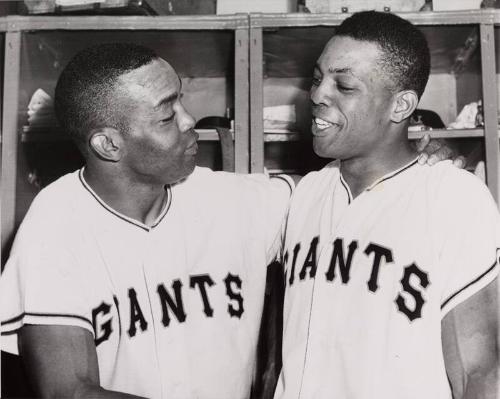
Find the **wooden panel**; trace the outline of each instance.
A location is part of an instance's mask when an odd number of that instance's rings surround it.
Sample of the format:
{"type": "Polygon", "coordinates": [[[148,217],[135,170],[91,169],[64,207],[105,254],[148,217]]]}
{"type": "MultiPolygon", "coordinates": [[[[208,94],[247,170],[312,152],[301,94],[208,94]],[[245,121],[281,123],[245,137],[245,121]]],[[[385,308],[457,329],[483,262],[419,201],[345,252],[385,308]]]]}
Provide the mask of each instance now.
{"type": "Polygon", "coordinates": [[[233,29],[244,28],[248,26],[248,17],[245,15],[213,16],[209,15],[203,16],[91,16],[31,16],[27,17],[21,16],[10,16],[0,18],[0,30],[13,31],[46,30],[102,30],[104,26],[109,30],[178,30],[233,29]]]}
{"type": "Polygon", "coordinates": [[[498,135],[497,94],[497,89],[494,83],[496,78],[495,54],[494,41],[494,29],[493,25],[481,24],[480,28],[481,38],[482,79],[483,87],[483,104],[485,131],[486,161],[486,174],[488,186],[498,205],[500,200],[500,155],[498,135]]]}
{"type": "Polygon", "coordinates": [[[212,14],[216,14],[216,0],[172,0],[168,1],[162,0],[145,0],[145,3],[155,11],[159,15],[189,15],[212,14]]]}
{"type": "MultiPolygon", "coordinates": [[[[496,10],[467,10],[463,11],[433,12],[408,12],[396,13],[401,17],[411,21],[412,23],[420,25],[452,25],[463,24],[494,23],[500,23],[500,11],[496,10]]],[[[320,26],[318,25],[329,26],[338,25],[351,14],[345,13],[308,14],[300,13],[276,14],[261,14],[255,13],[251,15],[251,26],[258,28],[275,27],[320,26]]]]}
{"type": "Polygon", "coordinates": [[[248,96],[249,90],[249,44],[248,29],[239,29],[235,31],[235,55],[234,64],[235,70],[234,74],[235,86],[235,171],[238,173],[249,173],[249,153],[248,149],[249,143],[249,100],[248,96]]]}
{"type": "Polygon", "coordinates": [[[2,150],[1,191],[1,241],[2,255],[6,255],[6,246],[10,243],[15,226],[16,192],[16,187],[18,139],[18,123],[17,116],[19,79],[20,67],[20,56],[21,36],[21,32],[10,32],[6,34],[5,45],[5,59],[4,82],[2,124],[2,150]]]}
{"type": "Polygon", "coordinates": [[[250,76],[251,127],[250,144],[250,150],[251,154],[250,163],[250,171],[253,173],[262,173],[264,169],[264,154],[263,123],[263,40],[263,33],[261,28],[250,28],[250,63],[251,67],[250,76]]]}

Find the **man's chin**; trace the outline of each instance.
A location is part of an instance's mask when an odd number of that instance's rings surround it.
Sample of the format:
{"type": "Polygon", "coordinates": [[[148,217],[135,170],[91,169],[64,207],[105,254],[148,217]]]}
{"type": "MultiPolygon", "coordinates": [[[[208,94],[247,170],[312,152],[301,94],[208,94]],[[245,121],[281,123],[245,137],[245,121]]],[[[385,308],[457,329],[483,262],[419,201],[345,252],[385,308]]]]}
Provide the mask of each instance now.
{"type": "Polygon", "coordinates": [[[170,179],[170,181],[165,183],[166,184],[170,184],[170,185],[179,183],[186,180],[193,172],[196,166],[196,165],[193,161],[191,164],[187,165],[183,172],[180,176],[176,178],[170,179]]]}
{"type": "Polygon", "coordinates": [[[322,145],[315,140],[313,138],[313,149],[315,154],[322,158],[326,158],[331,159],[337,158],[339,157],[330,150],[332,149],[327,149],[322,145]]]}

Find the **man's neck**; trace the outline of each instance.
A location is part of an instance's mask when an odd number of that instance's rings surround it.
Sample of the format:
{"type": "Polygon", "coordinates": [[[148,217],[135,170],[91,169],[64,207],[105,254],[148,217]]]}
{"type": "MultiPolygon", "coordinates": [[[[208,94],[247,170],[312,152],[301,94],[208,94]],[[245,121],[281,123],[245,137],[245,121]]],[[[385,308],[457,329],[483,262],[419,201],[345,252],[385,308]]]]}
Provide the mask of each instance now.
{"type": "Polygon", "coordinates": [[[105,203],[116,211],[126,216],[149,226],[153,224],[161,213],[163,209],[168,195],[163,184],[150,184],[135,182],[120,174],[119,171],[94,167],[91,165],[86,165],[83,175],[86,182],[92,189],[105,203]]]}
{"type": "Polygon", "coordinates": [[[400,168],[415,159],[418,154],[411,146],[409,142],[405,141],[400,147],[396,147],[390,146],[391,150],[380,154],[376,153],[372,154],[368,157],[351,158],[340,162],[342,175],[344,179],[349,186],[353,198],[355,198],[376,181],[387,174],[400,168]]]}

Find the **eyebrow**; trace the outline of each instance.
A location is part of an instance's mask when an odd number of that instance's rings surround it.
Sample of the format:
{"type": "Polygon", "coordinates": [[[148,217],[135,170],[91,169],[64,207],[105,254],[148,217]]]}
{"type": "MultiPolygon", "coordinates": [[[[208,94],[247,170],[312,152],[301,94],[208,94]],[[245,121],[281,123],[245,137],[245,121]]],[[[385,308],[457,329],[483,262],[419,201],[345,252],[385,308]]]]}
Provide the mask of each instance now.
{"type": "Polygon", "coordinates": [[[161,99],[158,103],[154,105],[154,109],[156,110],[160,108],[163,105],[174,101],[179,97],[179,93],[177,92],[175,92],[161,99]]]}
{"type": "MultiPolygon", "coordinates": [[[[343,73],[355,76],[353,73],[351,68],[333,68],[329,67],[328,70],[329,73],[343,73]]],[[[315,69],[321,71],[320,65],[317,62],[315,65],[315,69]]]]}
{"type": "Polygon", "coordinates": [[[354,76],[354,75],[351,68],[333,68],[329,67],[328,70],[331,73],[342,73],[349,74],[354,76]]]}
{"type": "Polygon", "coordinates": [[[158,103],[154,105],[154,109],[157,110],[163,105],[174,101],[179,98],[182,88],[182,81],[178,76],[179,86],[179,90],[161,99],[158,103]]]}

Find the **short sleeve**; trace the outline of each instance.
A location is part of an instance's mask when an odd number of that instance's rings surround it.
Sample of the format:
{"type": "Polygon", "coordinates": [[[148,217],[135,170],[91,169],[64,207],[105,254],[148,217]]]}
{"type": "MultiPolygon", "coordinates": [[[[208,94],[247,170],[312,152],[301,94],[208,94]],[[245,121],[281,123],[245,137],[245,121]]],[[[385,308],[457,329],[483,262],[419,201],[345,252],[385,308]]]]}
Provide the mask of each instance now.
{"type": "Polygon", "coordinates": [[[11,255],[0,278],[0,310],[1,332],[1,346],[3,351],[18,354],[17,336],[20,328],[25,324],[40,325],[66,325],[83,327],[93,334],[93,330],[87,296],[86,279],[83,272],[70,252],[65,249],[64,239],[57,243],[50,237],[39,237],[37,242],[21,233],[17,238],[11,255]]]}
{"type": "Polygon", "coordinates": [[[293,179],[286,175],[274,175],[270,177],[263,174],[254,174],[246,176],[250,180],[255,184],[252,184],[254,196],[257,195],[256,201],[261,205],[255,209],[263,220],[262,234],[264,235],[266,248],[266,260],[267,264],[271,263],[278,255],[281,245],[281,240],[282,228],[288,209],[290,198],[295,186],[293,179]]]}
{"type": "Polygon", "coordinates": [[[442,204],[441,210],[445,215],[446,222],[439,228],[443,243],[440,253],[440,263],[444,269],[441,299],[442,318],[453,308],[483,288],[495,279],[499,271],[500,225],[500,218],[497,206],[487,188],[475,176],[471,175],[461,179],[456,179],[452,176],[444,186],[450,186],[447,204],[442,204]]]}
{"type": "Polygon", "coordinates": [[[268,201],[267,211],[269,215],[268,219],[268,234],[270,246],[268,249],[268,263],[275,259],[281,249],[283,235],[283,231],[286,221],[286,216],[289,210],[290,198],[295,186],[293,179],[286,175],[275,175],[270,178],[271,187],[272,187],[270,195],[271,197],[268,201]]]}

